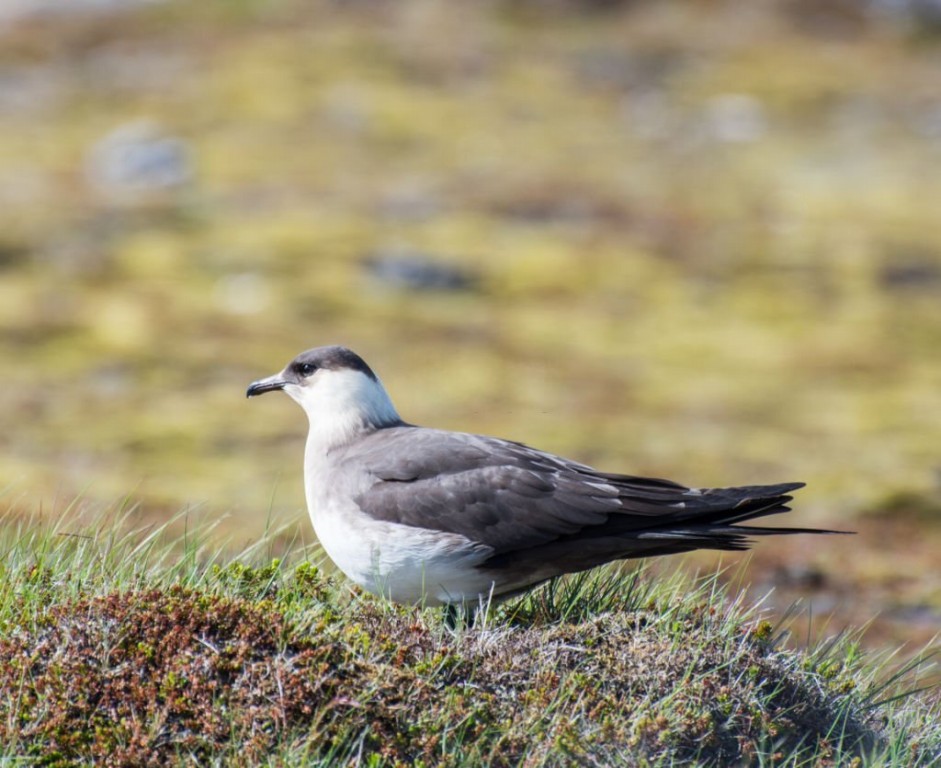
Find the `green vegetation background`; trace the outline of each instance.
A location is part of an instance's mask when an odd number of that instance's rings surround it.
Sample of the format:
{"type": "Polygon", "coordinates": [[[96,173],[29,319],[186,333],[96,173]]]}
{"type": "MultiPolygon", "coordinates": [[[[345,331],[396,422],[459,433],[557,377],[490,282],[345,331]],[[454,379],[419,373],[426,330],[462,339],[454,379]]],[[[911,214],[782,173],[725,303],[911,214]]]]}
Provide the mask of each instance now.
{"type": "Polygon", "coordinates": [[[889,523],[823,554],[791,542],[784,551],[806,566],[874,571],[875,585],[934,632],[941,623],[936,529],[941,413],[941,89],[941,42],[925,31],[836,3],[636,2],[598,11],[557,3],[327,3],[222,1],[129,4],[120,12],[30,14],[0,27],[0,414],[0,487],[14,510],[56,512],[80,494],[87,509],[130,495],[144,520],[161,520],[192,504],[242,542],[262,534],[271,517],[295,521],[308,541],[300,478],[304,417],[287,399],[244,400],[247,382],[277,370],[301,348],[339,341],[362,353],[382,376],[405,419],[418,423],[507,436],[613,470],[667,476],[698,486],[806,480],[794,521],[867,528],[862,512],[917,519],[913,529],[889,523]],[[193,171],[188,181],[162,190],[117,190],[94,183],[94,148],[117,128],[141,122],[184,143],[193,171]],[[413,251],[476,276],[472,290],[412,293],[381,284],[364,269],[367,256],[413,251]]]}

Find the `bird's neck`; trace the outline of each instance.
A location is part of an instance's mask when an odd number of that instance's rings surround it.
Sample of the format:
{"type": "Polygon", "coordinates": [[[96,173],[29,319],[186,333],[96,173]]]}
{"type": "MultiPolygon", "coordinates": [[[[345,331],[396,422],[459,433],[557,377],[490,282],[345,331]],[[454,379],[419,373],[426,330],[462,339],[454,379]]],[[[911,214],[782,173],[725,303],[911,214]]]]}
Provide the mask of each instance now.
{"type": "Polygon", "coordinates": [[[357,373],[344,382],[331,380],[328,388],[321,390],[316,398],[302,403],[309,419],[310,425],[307,442],[307,464],[325,456],[332,450],[347,444],[375,430],[403,423],[383,386],[377,381],[357,373]]]}
{"type": "Polygon", "coordinates": [[[350,443],[380,427],[354,413],[342,415],[334,414],[329,418],[316,421],[311,420],[306,445],[306,450],[308,461],[326,457],[331,451],[350,443]]]}

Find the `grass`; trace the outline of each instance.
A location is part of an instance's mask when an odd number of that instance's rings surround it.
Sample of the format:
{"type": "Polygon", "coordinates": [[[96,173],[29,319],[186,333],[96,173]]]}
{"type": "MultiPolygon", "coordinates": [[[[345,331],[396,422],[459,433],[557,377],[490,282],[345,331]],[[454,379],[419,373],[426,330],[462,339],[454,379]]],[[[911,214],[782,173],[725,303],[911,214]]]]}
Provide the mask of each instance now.
{"type": "Polygon", "coordinates": [[[318,552],[297,548],[285,560],[270,557],[280,541],[275,531],[247,551],[228,555],[199,530],[182,540],[166,535],[168,526],[128,533],[125,514],[116,512],[81,530],[71,530],[65,516],[53,527],[24,522],[3,529],[0,599],[0,756],[45,764],[393,765],[841,765],[928,766],[941,759],[941,702],[935,692],[913,692],[924,661],[893,675],[845,636],[800,653],[782,647],[783,631],[721,589],[717,577],[652,579],[642,570],[605,569],[559,581],[507,605],[493,607],[475,629],[448,631],[439,611],[396,606],[360,593],[319,566],[318,552]]]}

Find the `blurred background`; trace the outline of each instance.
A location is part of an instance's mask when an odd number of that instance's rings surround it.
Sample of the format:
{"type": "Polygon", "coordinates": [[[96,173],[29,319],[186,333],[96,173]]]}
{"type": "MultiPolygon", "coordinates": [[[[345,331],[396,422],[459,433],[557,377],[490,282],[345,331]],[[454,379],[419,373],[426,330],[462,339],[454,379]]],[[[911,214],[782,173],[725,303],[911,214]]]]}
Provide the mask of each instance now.
{"type": "MultiPolygon", "coordinates": [[[[613,471],[665,476],[698,486],[806,480],[792,522],[858,530],[854,538],[766,540],[736,577],[781,610],[799,596],[835,627],[872,620],[870,643],[923,642],[941,630],[941,4],[928,0],[711,0],[403,2],[270,0],[0,0],[0,479],[7,525],[22,515],[93,512],[129,498],[144,524],[193,508],[239,543],[257,537],[272,520],[286,522],[310,542],[300,476],[306,417],[287,397],[245,401],[245,387],[310,346],[341,342],[360,352],[383,378],[404,418],[415,423],[509,437],[613,471]]],[[[718,556],[706,555],[690,565],[714,569],[718,556]]]]}

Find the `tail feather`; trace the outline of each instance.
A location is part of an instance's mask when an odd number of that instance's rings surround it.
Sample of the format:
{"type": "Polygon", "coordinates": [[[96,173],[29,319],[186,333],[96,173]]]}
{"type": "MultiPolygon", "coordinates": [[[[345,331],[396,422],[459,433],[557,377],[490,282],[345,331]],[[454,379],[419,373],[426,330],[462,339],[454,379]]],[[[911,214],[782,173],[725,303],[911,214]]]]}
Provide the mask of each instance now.
{"type": "Polygon", "coordinates": [[[694,504],[675,515],[665,516],[660,524],[635,533],[638,540],[654,539],[671,540],[685,551],[695,548],[718,549],[746,549],[750,546],[752,537],[776,535],[809,534],[840,534],[848,532],[802,527],[788,528],[772,526],[744,526],[739,524],[760,518],[790,512],[791,492],[804,487],[804,483],[794,482],[772,485],[708,489],[692,494],[693,498],[705,500],[701,505],[694,504]]]}
{"type": "Polygon", "coordinates": [[[660,541],[657,554],[663,554],[662,548],[674,547],[677,552],[700,548],[713,549],[743,549],[749,546],[751,537],[777,535],[818,533],[827,534],[839,532],[820,529],[740,526],[746,522],[790,511],[791,494],[805,485],[800,482],[720,488],[695,489],[655,482],[649,485],[640,478],[608,476],[609,480],[618,487],[621,511],[610,515],[606,523],[593,529],[584,529],[576,538],[587,539],[615,537],[624,541],[628,550],[630,543],[660,541]]]}
{"type": "Polygon", "coordinates": [[[574,534],[531,548],[498,555],[486,561],[485,567],[505,574],[512,583],[526,583],[533,573],[543,580],[562,573],[580,571],[614,560],[643,558],[689,552],[696,550],[742,551],[750,548],[754,538],[775,535],[814,534],[840,534],[849,532],[802,527],[789,528],[739,525],[745,522],[790,511],[791,493],[805,485],[800,483],[709,489],[692,489],[664,482],[609,475],[603,478],[618,487],[621,509],[609,514],[605,523],[584,527],[574,534]]]}

